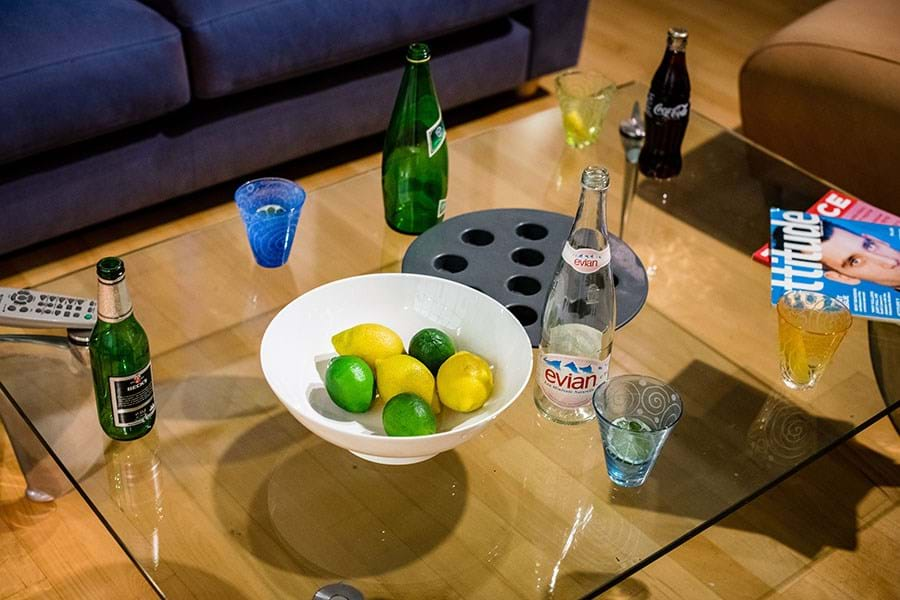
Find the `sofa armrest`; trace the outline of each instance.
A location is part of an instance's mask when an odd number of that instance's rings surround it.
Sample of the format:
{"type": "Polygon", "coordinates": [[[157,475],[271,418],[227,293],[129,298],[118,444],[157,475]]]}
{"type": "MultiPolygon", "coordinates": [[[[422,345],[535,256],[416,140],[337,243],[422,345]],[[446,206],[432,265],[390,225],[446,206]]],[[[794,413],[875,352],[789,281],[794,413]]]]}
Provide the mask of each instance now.
{"type": "Polygon", "coordinates": [[[892,0],[836,0],[805,16],[771,37],[746,60],[740,75],[740,94],[743,132],[751,139],[870,203],[900,215],[900,184],[893,173],[900,161],[900,44],[894,34],[900,26],[900,4],[892,0]]]}

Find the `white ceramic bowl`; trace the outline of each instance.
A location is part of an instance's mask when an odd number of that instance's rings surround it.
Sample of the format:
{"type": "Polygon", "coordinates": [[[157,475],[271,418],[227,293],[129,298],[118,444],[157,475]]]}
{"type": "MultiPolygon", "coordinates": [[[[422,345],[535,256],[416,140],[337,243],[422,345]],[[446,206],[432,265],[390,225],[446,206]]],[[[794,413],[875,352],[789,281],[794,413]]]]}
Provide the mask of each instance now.
{"type": "Polygon", "coordinates": [[[371,274],[339,280],[316,288],[295,299],[274,317],[263,336],[260,353],[263,372],[269,385],[284,405],[306,428],[327,441],[370,461],[387,464],[409,464],[422,461],[455,447],[478,433],[509,406],[522,392],[529,380],[532,367],[532,350],[526,331],[508,310],[489,296],[458,283],[429,276],[410,274],[371,274]],[[438,418],[438,433],[417,437],[390,437],[385,434],[381,420],[382,401],[377,401],[367,413],[356,414],[343,411],[331,401],[324,387],[323,379],[328,360],[336,354],[330,342],[332,335],[355,325],[369,322],[382,324],[398,332],[407,347],[411,337],[422,328],[436,327],[449,334],[459,350],[468,350],[485,358],[493,366],[494,392],[481,409],[465,414],[444,409],[438,418]]]}

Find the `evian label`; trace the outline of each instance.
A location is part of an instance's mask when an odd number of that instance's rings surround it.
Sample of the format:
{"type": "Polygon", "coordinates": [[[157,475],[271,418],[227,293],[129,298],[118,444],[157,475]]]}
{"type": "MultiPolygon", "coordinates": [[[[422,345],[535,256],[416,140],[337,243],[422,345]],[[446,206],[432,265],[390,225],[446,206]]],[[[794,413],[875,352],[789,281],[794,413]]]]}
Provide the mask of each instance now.
{"type": "Polygon", "coordinates": [[[590,274],[595,272],[609,264],[611,257],[611,252],[608,244],[603,250],[598,250],[590,248],[575,248],[567,241],[563,249],[562,258],[578,272],[584,274],[590,274]]]}
{"type": "Polygon", "coordinates": [[[563,408],[575,408],[590,404],[594,389],[607,380],[610,358],[601,361],[584,357],[547,353],[540,356],[539,363],[538,384],[544,395],[553,403],[563,408]]]}

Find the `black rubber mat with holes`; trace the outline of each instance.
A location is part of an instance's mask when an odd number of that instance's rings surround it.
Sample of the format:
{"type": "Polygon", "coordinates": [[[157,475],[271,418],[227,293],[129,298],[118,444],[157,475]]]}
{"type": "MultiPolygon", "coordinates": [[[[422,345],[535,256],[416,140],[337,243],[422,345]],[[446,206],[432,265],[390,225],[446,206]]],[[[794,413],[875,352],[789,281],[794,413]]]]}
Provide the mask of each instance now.
{"type": "MultiPolygon", "coordinates": [[[[551,212],[526,209],[494,209],[469,213],[452,218],[420,235],[409,247],[402,262],[402,272],[438,276],[465,284],[491,296],[509,309],[522,323],[535,347],[540,343],[542,314],[552,279],[572,224],[573,217],[551,212]]],[[[630,247],[617,237],[611,235],[612,261],[617,303],[617,329],[628,323],[639,312],[647,298],[648,282],[644,266],[630,247]]]]}

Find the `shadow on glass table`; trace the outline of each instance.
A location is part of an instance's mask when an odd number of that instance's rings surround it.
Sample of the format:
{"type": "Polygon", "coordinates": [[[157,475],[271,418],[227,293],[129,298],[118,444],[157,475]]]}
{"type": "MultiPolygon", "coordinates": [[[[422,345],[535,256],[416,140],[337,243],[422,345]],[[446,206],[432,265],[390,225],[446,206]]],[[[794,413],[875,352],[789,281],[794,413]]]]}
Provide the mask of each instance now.
{"type": "MultiPolygon", "coordinates": [[[[617,491],[611,501],[616,504],[659,511],[704,521],[717,504],[716,493],[732,496],[747,485],[746,478],[757,479],[753,483],[758,490],[707,524],[712,525],[739,509],[825,454],[832,447],[829,442],[847,434],[855,427],[851,422],[820,417],[778,392],[754,387],[701,361],[694,361],[672,381],[672,385],[683,393],[688,407],[691,396],[706,398],[703,404],[696,402],[693,407],[707,406],[701,414],[688,409],[660,459],[657,469],[668,474],[664,477],[651,478],[641,489],[617,491]],[[702,473],[704,480],[713,479],[724,484],[705,498],[694,495],[691,490],[704,484],[694,473],[702,473]],[[742,483],[735,480],[740,474],[723,472],[723,468],[741,471],[742,483]],[[729,491],[727,483],[733,474],[735,491],[729,491]],[[696,469],[686,471],[677,466],[696,465],[696,469]],[[685,501],[693,495],[695,502],[685,501]]],[[[721,525],[768,536],[806,556],[813,557],[826,546],[849,550],[857,547],[857,505],[875,486],[897,486],[900,482],[883,474],[893,471],[891,460],[851,439],[844,444],[882,475],[865,486],[847,486],[838,511],[824,509],[819,504],[836,505],[828,502],[814,502],[815,496],[827,494],[827,479],[843,477],[835,469],[851,469],[849,465],[840,464],[827,473],[805,470],[801,476],[808,484],[803,505],[796,508],[809,516],[801,521],[793,518],[774,521],[761,513],[732,517],[721,525]],[[808,527],[810,519],[826,525],[812,530],[808,527]]]]}
{"type": "Polygon", "coordinates": [[[656,180],[640,177],[637,192],[640,197],[669,214],[699,230],[713,234],[724,243],[748,255],[756,250],[768,239],[769,211],[772,206],[805,211],[829,189],[824,184],[728,132],[723,132],[707,140],[683,156],[684,166],[681,174],[669,180],[656,180]]]}

